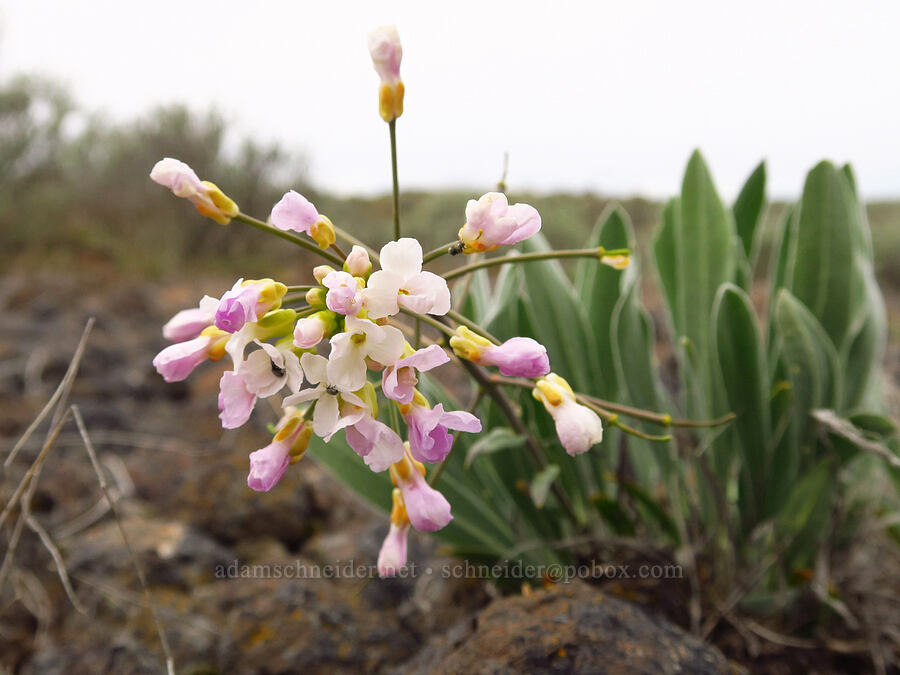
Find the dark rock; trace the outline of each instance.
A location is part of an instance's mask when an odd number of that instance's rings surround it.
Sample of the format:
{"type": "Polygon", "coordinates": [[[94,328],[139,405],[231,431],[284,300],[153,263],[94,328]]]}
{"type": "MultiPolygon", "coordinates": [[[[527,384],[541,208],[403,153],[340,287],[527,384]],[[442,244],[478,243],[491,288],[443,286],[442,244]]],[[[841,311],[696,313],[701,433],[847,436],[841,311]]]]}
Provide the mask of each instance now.
{"type": "Polygon", "coordinates": [[[651,674],[688,673],[699,675],[741,672],[718,651],[664,620],[654,618],[635,607],[578,582],[539,591],[526,596],[509,597],[494,601],[471,622],[459,624],[445,635],[436,637],[420,651],[417,657],[397,672],[407,675],[422,673],[510,674],[515,673],[643,673],[651,674]]]}

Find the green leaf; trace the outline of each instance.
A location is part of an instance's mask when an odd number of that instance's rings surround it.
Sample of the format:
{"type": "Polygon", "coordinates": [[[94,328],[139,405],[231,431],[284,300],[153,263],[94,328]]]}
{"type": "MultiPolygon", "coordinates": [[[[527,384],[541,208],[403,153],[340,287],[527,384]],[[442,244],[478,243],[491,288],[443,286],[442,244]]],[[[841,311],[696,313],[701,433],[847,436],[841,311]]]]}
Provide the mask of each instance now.
{"type": "Polygon", "coordinates": [[[610,527],[615,534],[625,536],[634,536],[636,532],[636,528],[629,515],[614,501],[603,495],[597,495],[591,499],[603,519],[610,527]]]}
{"type": "Polygon", "coordinates": [[[733,425],[734,436],[737,440],[742,457],[741,474],[741,490],[748,496],[750,513],[746,514],[753,523],[762,511],[768,473],[771,420],[768,396],[768,368],[757,325],[756,317],[749,296],[742,290],[731,284],[724,284],[719,291],[714,307],[715,343],[717,361],[728,406],[738,416],[733,425]]]}
{"type": "Polygon", "coordinates": [[[796,535],[806,526],[820,501],[826,501],[824,492],[829,480],[831,469],[829,460],[824,460],[807,473],[796,485],[783,509],[776,520],[776,525],[783,535],[796,535]]]}
{"type": "Polygon", "coordinates": [[[391,495],[393,487],[388,472],[375,473],[366,465],[362,459],[345,441],[342,435],[333,437],[328,444],[317,436],[313,435],[310,442],[308,452],[353,491],[385,512],[390,512],[392,501],[391,495]]]}
{"type": "Polygon", "coordinates": [[[676,236],[680,239],[677,249],[678,260],[677,269],[678,292],[682,295],[684,318],[679,337],[686,336],[696,351],[702,370],[708,371],[710,350],[709,345],[712,333],[710,327],[712,306],[717,290],[722,283],[733,280],[735,266],[734,245],[734,228],[730,214],[723,206],[702,156],[696,151],[688,163],[682,187],[680,227],[676,236]]]}
{"type": "MultiPolygon", "coordinates": [[[[614,362],[621,387],[620,393],[624,403],[650,410],[659,410],[661,399],[653,363],[653,349],[655,342],[654,328],[650,316],[639,302],[639,264],[635,258],[625,275],[623,290],[613,312],[611,330],[614,362]]],[[[662,478],[667,476],[670,470],[669,443],[651,443],[635,438],[628,438],[628,446],[633,462],[635,474],[642,485],[649,487],[662,478]]],[[[635,423],[636,427],[656,434],[659,430],[643,423],[635,423]]]]}
{"type": "Polygon", "coordinates": [[[807,176],[792,238],[792,256],[785,284],[819,321],[837,348],[843,347],[854,312],[854,252],[860,244],[859,233],[861,229],[855,198],[844,173],[828,162],[820,162],[807,176]]]}
{"type": "Polygon", "coordinates": [[[856,255],[856,272],[862,278],[865,290],[864,299],[861,304],[860,325],[852,334],[844,359],[844,392],[843,409],[866,408],[876,410],[882,409],[884,405],[882,394],[883,366],[887,343],[888,321],[884,302],[870,262],[860,253],[856,255]]]}
{"type": "MultiPolygon", "coordinates": [[[[567,379],[575,390],[597,395],[599,382],[595,349],[589,338],[590,333],[584,308],[577,296],[572,285],[557,260],[526,263],[521,266],[526,291],[524,302],[534,332],[523,334],[532,335],[547,348],[554,372],[567,379]]],[[[545,239],[538,235],[525,242],[527,252],[551,250],[545,239]]]]}
{"type": "Polygon", "coordinates": [[[732,208],[737,232],[743,246],[743,250],[748,260],[753,258],[755,233],[760,221],[765,201],[766,171],[766,166],[763,160],[754,170],[748,178],[741,190],[732,208]]]}
{"type": "Polygon", "coordinates": [[[660,226],[655,235],[653,243],[653,250],[656,267],[660,282],[667,304],[669,317],[672,323],[674,333],[679,336],[682,332],[683,318],[683,309],[680,300],[678,281],[678,254],[680,224],[679,223],[681,208],[679,198],[673,198],[666,203],[661,214],[660,226]]]}
{"type": "Polygon", "coordinates": [[[781,289],[775,301],[775,330],[781,344],[782,360],[791,383],[794,414],[797,432],[801,438],[808,438],[809,416],[813,409],[835,407],[840,400],[841,385],[837,352],[821,325],[807,308],[787,290],[781,289]]]}
{"type": "Polygon", "coordinates": [[[622,481],[621,486],[636,503],[649,519],[656,522],[662,532],[677,546],[680,542],[680,536],[677,526],[668,513],[666,508],[654,499],[639,485],[630,481],[622,481]]]}
{"type": "Polygon", "coordinates": [[[534,504],[541,509],[544,505],[554,480],[559,476],[560,470],[559,466],[551,463],[538,473],[534,478],[530,487],[530,494],[534,504]]]}
{"type": "Polygon", "coordinates": [[[476,457],[489,454],[510,448],[523,447],[525,437],[515,433],[507,427],[497,427],[484,434],[475,442],[470,447],[466,455],[464,465],[467,469],[472,463],[476,457]]]}
{"type": "MultiPolygon", "coordinates": [[[[617,391],[616,375],[613,359],[610,332],[612,313],[619,297],[624,274],[592,259],[581,260],[576,278],[576,289],[586,310],[591,346],[595,351],[599,368],[599,384],[596,390],[597,395],[608,399],[615,398],[617,391]]],[[[627,213],[619,206],[613,206],[603,213],[585,247],[593,248],[601,246],[608,250],[623,248],[635,248],[634,235],[627,213]]]]}

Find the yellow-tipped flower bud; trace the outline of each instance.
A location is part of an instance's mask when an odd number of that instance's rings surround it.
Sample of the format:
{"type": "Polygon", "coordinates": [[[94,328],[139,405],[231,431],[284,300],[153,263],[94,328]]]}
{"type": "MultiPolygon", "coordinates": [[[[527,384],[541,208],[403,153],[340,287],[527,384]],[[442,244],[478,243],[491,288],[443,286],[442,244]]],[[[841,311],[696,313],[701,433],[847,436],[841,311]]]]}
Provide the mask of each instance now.
{"type": "Polygon", "coordinates": [[[331,272],[336,271],[331,266],[325,265],[319,265],[313,268],[313,275],[317,283],[321,284],[323,279],[331,272]]]}
{"type": "Polygon", "coordinates": [[[305,297],[306,301],[312,308],[325,308],[327,291],[323,288],[314,288],[307,291],[305,297]]]}
{"type": "Polygon", "coordinates": [[[461,358],[477,363],[480,361],[484,349],[493,345],[490,341],[474,332],[465,326],[459,326],[456,331],[456,335],[450,338],[450,345],[456,355],[461,358]]]}
{"type": "Polygon", "coordinates": [[[213,219],[221,225],[227,225],[234,216],[238,215],[240,208],[214,184],[208,181],[201,181],[193,170],[186,164],[174,158],[165,158],[156,163],[150,175],[151,179],[159,184],[169,188],[176,196],[188,199],[192,202],[200,213],[213,219]]]}
{"type": "Polygon", "coordinates": [[[630,264],[630,254],[617,254],[615,255],[604,255],[600,257],[600,262],[613,268],[620,271],[626,269],[630,264]]]}
{"type": "Polygon", "coordinates": [[[211,209],[207,203],[197,203],[196,207],[199,212],[204,215],[211,218],[221,225],[226,225],[230,223],[230,220],[240,212],[239,208],[235,202],[226,195],[213,183],[209,181],[201,181],[207,190],[207,195],[215,207],[211,209]]]}
{"type": "Polygon", "coordinates": [[[379,113],[384,120],[389,123],[402,116],[405,90],[404,82],[400,81],[393,84],[385,83],[381,85],[379,93],[379,113]]]}
{"type": "Polygon", "coordinates": [[[222,330],[212,324],[201,332],[201,336],[212,338],[209,344],[208,351],[210,361],[217,361],[224,357],[226,352],[225,348],[232,334],[222,330]]]}
{"type": "Polygon", "coordinates": [[[279,308],[282,300],[287,291],[287,287],[281,283],[268,278],[259,280],[245,280],[242,286],[248,286],[258,284],[261,286],[258,302],[267,306],[270,310],[279,308]]]}
{"type": "Polygon", "coordinates": [[[404,501],[403,502],[402,493],[400,489],[395,487],[392,492],[392,508],[390,518],[391,523],[398,527],[403,527],[409,525],[409,520],[404,501]]]}
{"type": "Polygon", "coordinates": [[[316,241],[320,248],[325,249],[329,248],[336,240],[334,225],[328,217],[320,214],[320,219],[310,227],[309,232],[310,236],[316,241]]]}

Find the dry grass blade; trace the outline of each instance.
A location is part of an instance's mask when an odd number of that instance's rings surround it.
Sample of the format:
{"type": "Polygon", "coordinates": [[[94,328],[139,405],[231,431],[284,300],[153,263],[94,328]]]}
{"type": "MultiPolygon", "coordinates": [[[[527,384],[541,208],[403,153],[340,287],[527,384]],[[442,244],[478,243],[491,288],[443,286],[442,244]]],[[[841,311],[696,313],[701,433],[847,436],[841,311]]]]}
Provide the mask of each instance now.
{"type": "Polygon", "coordinates": [[[52,557],[64,589],[72,604],[79,613],[87,615],[87,611],[77,597],[71,583],[61,554],[50,536],[35,518],[29,512],[25,519],[28,525],[40,538],[44,545],[50,553],[52,557]]]}
{"type": "Polygon", "coordinates": [[[96,320],[92,317],[87,321],[80,340],[66,373],[52,396],[44,407],[9,453],[3,464],[3,470],[7,469],[14,460],[19,451],[61,398],[69,389],[76,374],[87,343],[88,337],[96,320]]]}
{"type": "Polygon", "coordinates": [[[68,413],[66,411],[51,430],[40,452],[20,482],[12,496],[0,514],[0,527],[4,523],[6,518],[18,503],[22,495],[31,483],[32,479],[52,447],[62,428],[68,418],[68,413]]]}
{"type": "Polygon", "coordinates": [[[71,410],[91,463],[98,478],[101,489],[108,503],[136,572],[153,619],[166,660],[167,674],[174,675],[174,662],[165,632],[160,622],[144,572],[131,544],[115,503],[110,493],[105,476],[92,444],[82,417],[78,408],[73,405],[71,410]]]}
{"type": "Polygon", "coordinates": [[[851,442],[861,449],[879,456],[886,460],[893,467],[900,468],[900,458],[895,455],[888,449],[880,444],[865,438],[857,427],[850,422],[840,418],[830,409],[814,410],[811,414],[814,419],[827,429],[851,442]]]}

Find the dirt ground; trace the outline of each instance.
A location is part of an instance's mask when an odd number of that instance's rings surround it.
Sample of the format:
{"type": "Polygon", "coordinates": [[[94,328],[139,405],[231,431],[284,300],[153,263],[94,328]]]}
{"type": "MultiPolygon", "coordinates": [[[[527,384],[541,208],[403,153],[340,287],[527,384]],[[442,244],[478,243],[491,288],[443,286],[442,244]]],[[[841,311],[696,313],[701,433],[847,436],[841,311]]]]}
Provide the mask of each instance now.
{"type": "MultiPolygon", "coordinates": [[[[5,455],[48,399],[64,374],[88,317],[97,319],[69,399],[80,408],[138,558],[144,567],[181,673],[359,672],[425,668],[421,650],[444,644],[462,629],[476,646],[485,636],[472,631],[472,617],[498,594],[493,586],[476,580],[431,578],[379,580],[353,578],[280,580],[241,577],[242,565],[294,566],[309,570],[342,561],[373,566],[388,523],[385,517],[366,508],[309,458],[291,468],[281,486],[267,494],[254,493],[246,487],[247,455],[270,440],[266,425],[276,418],[262,407],[247,426],[223,433],[217,418],[216,397],[220,368],[201,368],[186,383],[166,384],[153,370],[150,359],[165,345],[160,327],[177,310],[194,304],[200,292],[229,287],[231,281],[214,279],[157,286],[98,277],[87,281],[44,273],[40,278],[0,277],[0,443],[5,455]]],[[[83,614],[67,598],[52,558],[34,530],[24,527],[8,567],[0,573],[0,673],[159,672],[162,653],[133,566],[100,492],[97,479],[73,423],[65,426],[45,461],[30,504],[35,518],[59,548],[83,614]]],[[[748,639],[742,626],[726,622],[711,637],[727,656],[747,664],[755,672],[856,672],[873,668],[871,655],[858,644],[839,644],[826,656],[802,642],[778,644],[777,637],[748,639]]],[[[641,605],[650,613],[685,626],[683,587],[611,584],[603,590],[641,605]]],[[[883,573],[887,611],[900,616],[895,569],[896,553],[871,549],[857,563],[860,574],[883,573]]],[[[28,443],[0,480],[0,496],[5,505],[44,443],[46,425],[28,443]]],[[[447,559],[430,538],[413,536],[411,556],[423,565],[442,565],[447,559]]],[[[563,656],[529,672],[587,672],[563,656]]],[[[14,534],[17,510],[3,526],[4,557],[14,534]]],[[[890,373],[900,373],[900,356],[895,346],[890,353],[890,373]]],[[[900,295],[888,301],[900,316],[900,295]]],[[[512,604],[510,617],[529,615],[512,604]]],[[[493,605],[487,618],[505,615],[493,605]]]]}

